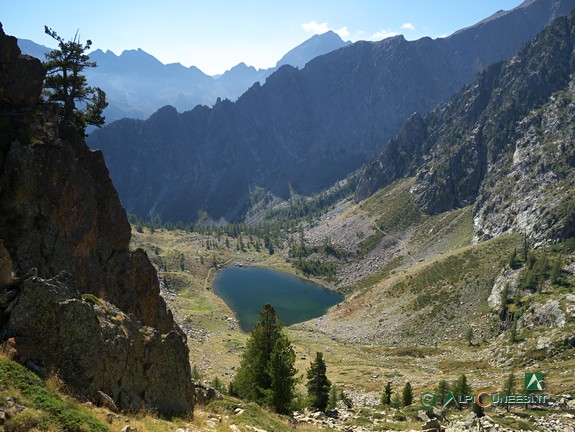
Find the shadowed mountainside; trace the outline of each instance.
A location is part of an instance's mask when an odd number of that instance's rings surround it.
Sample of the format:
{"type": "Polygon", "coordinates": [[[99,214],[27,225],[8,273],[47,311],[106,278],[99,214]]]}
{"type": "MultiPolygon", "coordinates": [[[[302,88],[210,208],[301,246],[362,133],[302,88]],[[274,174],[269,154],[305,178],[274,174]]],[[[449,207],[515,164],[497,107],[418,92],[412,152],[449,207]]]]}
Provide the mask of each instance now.
{"type": "Polygon", "coordinates": [[[206,212],[212,219],[238,220],[248,211],[250,193],[260,187],[279,197],[288,198],[293,191],[307,195],[323,190],[379,153],[382,145],[399,130],[405,119],[415,111],[425,113],[452,95],[486,66],[510,56],[555,17],[568,13],[575,7],[574,0],[541,1],[532,0],[511,11],[498,13],[492,17],[447,38],[434,40],[427,38],[409,42],[400,36],[377,42],[359,42],[314,59],[302,71],[284,65],[261,86],[257,83],[236,102],[222,101],[212,108],[202,107],[180,114],[170,107],[163,108],[146,121],[122,120],[92,134],[88,140],[90,147],[102,149],[114,183],[127,211],[145,218],[156,215],[163,221],[193,221],[206,212]]]}
{"type": "Polygon", "coordinates": [[[193,408],[193,389],[185,335],[175,323],[160,293],[156,272],[143,250],[129,251],[131,229],[109,176],[101,152],[90,150],[77,133],[58,129],[58,114],[55,105],[42,102],[40,96],[45,71],[37,59],[21,55],[14,37],[6,36],[0,27],[0,121],[2,133],[0,137],[0,341],[9,340],[21,362],[42,374],[56,372],[72,392],[94,400],[108,394],[119,408],[128,410],[149,409],[165,414],[188,414],[193,408]]]}
{"type": "Polygon", "coordinates": [[[538,244],[566,239],[574,234],[575,208],[572,201],[575,159],[573,113],[575,109],[574,96],[575,14],[560,18],[544,30],[509,61],[493,65],[449,101],[439,106],[424,118],[417,114],[412,115],[398,134],[385,145],[382,153],[366,167],[358,184],[356,197],[362,199],[401,177],[418,176],[412,191],[423,211],[433,214],[472,204],[476,239],[488,239],[510,230],[524,232],[538,244]]]}

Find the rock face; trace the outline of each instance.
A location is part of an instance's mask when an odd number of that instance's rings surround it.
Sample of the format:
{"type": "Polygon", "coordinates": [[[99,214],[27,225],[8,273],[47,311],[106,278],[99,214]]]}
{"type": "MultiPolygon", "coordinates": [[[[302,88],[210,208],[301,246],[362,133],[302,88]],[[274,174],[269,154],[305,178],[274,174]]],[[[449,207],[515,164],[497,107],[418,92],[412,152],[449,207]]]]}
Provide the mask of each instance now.
{"type": "Polygon", "coordinates": [[[458,91],[480,71],[494,62],[508,58],[553,18],[567,13],[575,7],[575,0],[530,0],[511,11],[499,14],[449,37],[434,40],[427,38],[409,42],[400,36],[373,43],[361,41],[316,58],[300,70],[285,65],[270,76],[264,85],[256,84],[235,102],[223,101],[210,108],[201,106],[179,115],[174,108],[164,107],[146,121],[121,120],[93,133],[88,140],[91,147],[103,150],[112,178],[127,211],[145,218],[155,215],[166,221],[194,221],[206,213],[214,219],[236,220],[244,215],[250,206],[250,193],[260,187],[281,198],[288,198],[292,190],[307,195],[328,187],[374,157],[414,111],[425,113],[458,91]]]}
{"type": "Polygon", "coordinates": [[[575,81],[571,78],[575,68],[570,60],[574,54],[575,14],[556,20],[507,62],[495,64],[487,69],[446,103],[440,105],[424,118],[413,115],[396,137],[387,143],[379,157],[369,164],[359,182],[357,194],[360,199],[400,177],[415,176],[416,182],[412,189],[418,203],[429,214],[473,204],[475,235],[476,240],[492,238],[512,229],[527,234],[535,246],[567,238],[575,234],[575,205],[572,198],[575,181],[575,149],[574,143],[575,81]]]}
{"type": "Polygon", "coordinates": [[[73,391],[84,396],[93,397],[100,391],[109,394],[120,409],[153,409],[165,414],[188,412],[192,407],[193,395],[185,336],[175,323],[161,296],[155,270],[142,250],[129,251],[130,226],[112,184],[100,152],[90,151],[79,136],[58,131],[56,107],[40,102],[40,91],[44,72],[39,60],[19,56],[16,40],[6,36],[0,29],[0,85],[2,89],[1,124],[6,125],[0,143],[0,339],[14,338],[21,362],[29,361],[59,373],[73,391]]]}

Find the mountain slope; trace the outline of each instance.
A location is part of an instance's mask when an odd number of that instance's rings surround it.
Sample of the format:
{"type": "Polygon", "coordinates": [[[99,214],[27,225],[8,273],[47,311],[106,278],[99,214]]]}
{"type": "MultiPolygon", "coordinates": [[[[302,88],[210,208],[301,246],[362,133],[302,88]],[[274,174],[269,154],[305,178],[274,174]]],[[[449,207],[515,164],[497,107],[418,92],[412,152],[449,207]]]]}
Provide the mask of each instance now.
{"type": "Polygon", "coordinates": [[[304,194],[311,194],[329,186],[377,154],[381,145],[397,132],[406,118],[415,111],[425,113],[457,91],[485,66],[505,58],[534,36],[543,24],[575,7],[575,0],[537,1],[526,2],[512,11],[502,13],[444,39],[433,40],[425,38],[410,43],[400,36],[375,43],[359,42],[314,59],[301,71],[285,65],[268,78],[263,86],[256,84],[235,103],[224,101],[211,108],[201,107],[179,115],[172,109],[164,108],[145,122],[121,121],[95,132],[89,139],[89,146],[103,150],[112,178],[126,209],[143,217],[158,216],[163,220],[193,221],[204,211],[214,219],[236,220],[245,213],[250,192],[259,186],[277,196],[287,198],[292,190],[304,194]],[[498,43],[493,45],[493,35],[497,35],[498,43]]]}
{"type": "Polygon", "coordinates": [[[571,76],[575,70],[573,66],[575,15],[557,20],[507,62],[493,65],[448,102],[439,106],[424,118],[415,114],[407,121],[399,134],[387,143],[379,157],[367,166],[359,182],[356,195],[362,198],[400,177],[416,175],[418,179],[412,189],[421,208],[432,214],[474,203],[475,231],[477,239],[491,238],[512,229],[526,234],[538,243],[561,240],[573,235],[575,209],[570,198],[573,194],[575,155],[572,118],[574,83],[571,76]]]}

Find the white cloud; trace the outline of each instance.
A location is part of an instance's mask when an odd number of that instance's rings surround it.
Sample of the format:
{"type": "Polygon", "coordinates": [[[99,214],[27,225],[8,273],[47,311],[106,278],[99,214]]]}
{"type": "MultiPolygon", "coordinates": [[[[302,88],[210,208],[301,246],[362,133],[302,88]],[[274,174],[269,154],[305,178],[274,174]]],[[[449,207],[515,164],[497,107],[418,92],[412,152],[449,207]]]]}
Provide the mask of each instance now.
{"type": "Polygon", "coordinates": [[[383,29],[372,35],[372,39],[375,40],[380,40],[398,35],[398,33],[390,29],[383,29]]]}
{"type": "Polygon", "coordinates": [[[318,23],[314,20],[310,21],[311,22],[300,24],[303,30],[311,32],[315,34],[322,34],[327,32],[331,30],[338,34],[341,37],[346,37],[350,35],[349,29],[345,26],[339,29],[334,29],[330,28],[327,22],[322,23],[318,23]]]}
{"type": "Polygon", "coordinates": [[[402,24],[401,29],[406,30],[415,30],[415,26],[411,23],[407,22],[402,24]]]}
{"type": "Polygon", "coordinates": [[[301,24],[301,27],[306,31],[310,31],[314,33],[315,34],[319,34],[324,33],[330,30],[328,25],[327,22],[321,23],[317,23],[317,22],[313,20],[309,22],[301,24]]]}
{"type": "Polygon", "coordinates": [[[350,33],[347,28],[347,26],[345,26],[337,30],[334,30],[334,32],[338,34],[341,38],[346,37],[350,35],[350,33]]]}

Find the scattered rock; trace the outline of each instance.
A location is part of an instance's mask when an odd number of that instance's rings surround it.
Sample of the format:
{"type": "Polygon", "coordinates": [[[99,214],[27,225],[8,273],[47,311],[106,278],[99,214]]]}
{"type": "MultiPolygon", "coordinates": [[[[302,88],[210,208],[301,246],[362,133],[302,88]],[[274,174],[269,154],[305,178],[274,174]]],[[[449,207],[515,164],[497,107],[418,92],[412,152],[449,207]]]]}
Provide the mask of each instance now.
{"type": "Polygon", "coordinates": [[[220,400],[224,397],[220,394],[213,388],[208,388],[198,383],[195,388],[195,399],[198,404],[202,405],[206,405],[214,400],[220,400]]]}
{"type": "Polygon", "coordinates": [[[339,418],[339,411],[336,409],[332,410],[329,410],[325,412],[326,416],[330,418],[337,419],[339,418]]]}
{"type": "Polygon", "coordinates": [[[566,322],[566,317],[560,306],[559,302],[556,300],[550,300],[542,305],[535,305],[530,312],[526,313],[521,319],[521,326],[531,328],[536,324],[547,327],[552,327],[563,328],[566,322]]]}
{"type": "Polygon", "coordinates": [[[98,404],[107,408],[113,412],[118,412],[118,410],[117,406],[114,401],[110,396],[105,393],[101,391],[98,391],[95,398],[95,402],[98,404]]]}
{"type": "Polygon", "coordinates": [[[426,421],[424,425],[422,425],[422,430],[423,430],[427,432],[441,432],[443,429],[440,423],[436,418],[426,421]]]}

